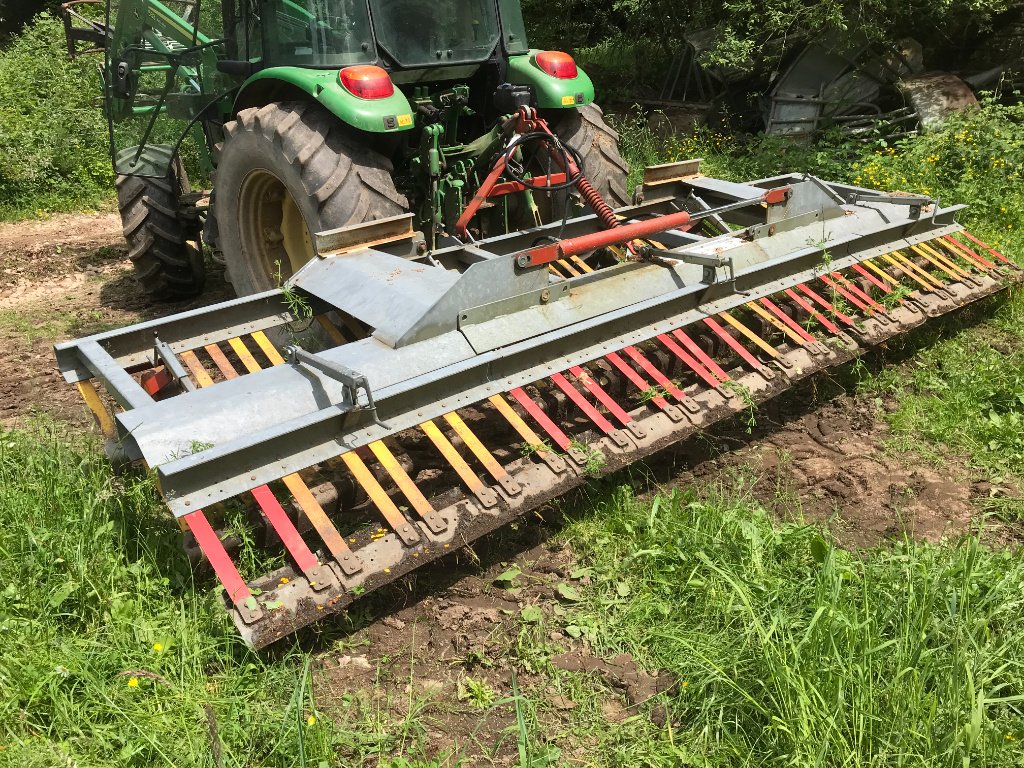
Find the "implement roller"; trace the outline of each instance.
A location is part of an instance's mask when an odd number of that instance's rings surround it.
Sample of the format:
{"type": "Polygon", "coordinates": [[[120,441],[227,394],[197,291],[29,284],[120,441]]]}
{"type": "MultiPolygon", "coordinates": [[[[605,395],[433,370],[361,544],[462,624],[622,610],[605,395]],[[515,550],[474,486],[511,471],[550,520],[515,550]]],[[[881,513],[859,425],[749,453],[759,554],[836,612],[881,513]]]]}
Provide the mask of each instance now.
{"type": "MultiPolygon", "coordinates": [[[[316,256],[274,290],[58,345],[55,352],[64,379],[78,386],[116,452],[153,470],[168,508],[181,524],[189,551],[215,571],[239,633],[257,649],[350,605],[354,599],[470,542],[560,495],[671,445],[934,318],[996,293],[1021,277],[1018,268],[955,222],[959,209],[925,197],[893,195],[793,174],[737,184],[702,176],[698,160],[647,168],[632,205],[612,209],[597,195],[584,195],[594,211],[475,241],[469,229],[430,248],[407,214],[315,234],[316,256]],[[240,573],[242,547],[271,556],[285,551],[285,564],[268,573],[240,573]],[[312,323],[326,345],[296,343],[312,323]],[[250,533],[238,536],[238,519],[245,520],[250,533]]],[[[537,182],[498,171],[482,184],[473,201],[478,206],[537,182]]],[[[547,143],[555,166],[544,184],[581,183],[586,176],[557,140],[547,143]]],[[[544,121],[528,108],[519,108],[510,137],[546,131],[544,121]]]]}
{"type": "Polygon", "coordinates": [[[125,238],[140,289],[152,300],[189,299],[202,292],[208,255],[222,267],[238,299],[58,345],[56,362],[96,416],[112,455],[150,468],[196,566],[214,570],[237,629],[250,645],[263,647],[591,480],[652,454],[934,317],[995,293],[1021,276],[1015,266],[956,224],[957,210],[926,197],[877,192],[793,174],[737,184],[703,176],[697,160],[648,168],[632,200],[616,134],[596,104],[593,82],[567,52],[531,49],[518,0],[72,0],[63,6],[70,57],[103,51],[101,86],[125,238]],[[186,170],[213,178],[211,193],[193,192],[186,170]],[[187,139],[194,150],[183,163],[178,146],[187,139]]]}

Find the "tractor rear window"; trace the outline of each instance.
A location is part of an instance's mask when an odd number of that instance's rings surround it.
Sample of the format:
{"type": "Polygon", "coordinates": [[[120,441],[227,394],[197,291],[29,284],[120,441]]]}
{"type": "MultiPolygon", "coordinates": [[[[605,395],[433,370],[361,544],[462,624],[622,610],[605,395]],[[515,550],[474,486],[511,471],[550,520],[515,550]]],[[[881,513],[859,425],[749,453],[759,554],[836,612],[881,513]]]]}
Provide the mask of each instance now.
{"type": "Polygon", "coordinates": [[[418,67],[483,61],[488,58],[499,42],[499,27],[494,0],[436,0],[432,3],[421,0],[370,0],[374,28],[378,42],[387,53],[403,67],[418,67]]]}
{"type": "Polygon", "coordinates": [[[277,0],[266,5],[266,18],[262,19],[265,50],[272,49],[270,59],[275,64],[295,64],[309,66],[344,66],[372,62],[376,59],[370,27],[366,0],[277,0]]]}

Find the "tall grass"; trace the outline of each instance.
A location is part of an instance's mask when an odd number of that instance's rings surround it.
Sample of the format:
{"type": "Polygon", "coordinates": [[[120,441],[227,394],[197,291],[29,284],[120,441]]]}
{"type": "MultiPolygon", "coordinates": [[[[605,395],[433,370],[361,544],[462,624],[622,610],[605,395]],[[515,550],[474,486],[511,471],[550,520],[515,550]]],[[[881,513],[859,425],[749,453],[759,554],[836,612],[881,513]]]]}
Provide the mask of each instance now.
{"type": "Polygon", "coordinates": [[[194,585],[176,525],[163,514],[150,481],[139,477],[115,477],[94,442],[60,427],[44,424],[0,434],[0,765],[48,768],[58,765],[107,766],[293,766],[327,760],[357,765],[379,753],[381,766],[404,732],[386,714],[365,711],[356,700],[342,715],[317,717],[307,657],[297,651],[275,658],[251,654],[235,636],[210,585],[194,585]]]}
{"type": "Polygon", "coordinates": [[[1019,766],[1024,733],[1024,629],[1018,619],[1024,609],[1024,552],[990,551],[973,536],[938,546],[905,540],[857,554],[836,547],[826,532],[811,526],[773,523],[771,515],[745,492],[742,479],[699,494],[673,491],[643,503],[621,488],[566,532],[595,582],[570,620],[582,626],[600,654],[630,652],[644,667],[669,669],[678,682],[665,697],[675,729],[648,732],[643,742],[626,726],[599,733],[596,765],[669,765],[682,745],[696,766],[1019,766]]]}

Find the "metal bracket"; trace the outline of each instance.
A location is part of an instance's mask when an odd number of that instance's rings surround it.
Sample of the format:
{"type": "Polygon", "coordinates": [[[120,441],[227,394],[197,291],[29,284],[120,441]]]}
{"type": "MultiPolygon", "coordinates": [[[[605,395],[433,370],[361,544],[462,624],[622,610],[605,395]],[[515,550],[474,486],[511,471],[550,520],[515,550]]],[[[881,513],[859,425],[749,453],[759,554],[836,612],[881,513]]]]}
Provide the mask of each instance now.
{"type": "Polygon", "coordinates": [[[862,203],[883,203],[908,206],[910,215],[915,218],[919,217],[924,206],[933,204],[933,217],[938,208],[938,200],[926,196],[904,195],[851,194],[848,199],[849,204],[856,205],[862,203]]]}
{"type": "Polygon", "coordinates": [[[306,351],[297,346],[293,345],[286,348],[289,363],[296,366],[303,365],[317,370],[342,384],[346,403],[353,410],[365,410],[370,413],[374,423],[385,428],[391,428],[377,417],[377,411],[370,385],[364,375],[341,364],[331,362],[318,355],[306,351]],[[359,404],[358,395],[360,389],[364,392],[367,402],[365,407],[359,404]]]}
{"type": "Polygon", "coordinates": [[[174,382],[179,384],[187,391],[194,391],[196,387],[189,377],[184,366],[168,344],[160,340],[158,335],[154,333],[154,367],[162,363],[170,374],[174,382]]]}

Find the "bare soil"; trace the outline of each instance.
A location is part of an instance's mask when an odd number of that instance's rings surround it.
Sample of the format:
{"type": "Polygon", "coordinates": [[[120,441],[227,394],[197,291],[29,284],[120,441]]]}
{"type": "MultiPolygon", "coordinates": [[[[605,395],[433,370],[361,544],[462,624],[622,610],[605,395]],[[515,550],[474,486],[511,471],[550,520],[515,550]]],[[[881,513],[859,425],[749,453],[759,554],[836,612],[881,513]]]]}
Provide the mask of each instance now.
{"type": "MultiPolygon", "coordinates": [[[[551,545],[548,523],[532,518],[371,597],[348,614],[350,625],[333,631],[334,642],[316,640],[315,689],[320,710],[327,716],[355,707],[400,718],[412,713],[422,732],[400,736],[427,742],[445,765],[513,765],[516,759],[514,706],[485,707],[488,690],[499,700],[512,695],[512,659],[522,627],[523,606],[557,603],[556,586],[572,568],[572,551],[551,545]],[[514,560],[523,571],[518,590],[500,589],[493,581],[514,560]]],[[[838,393],[829,399],[806,390],[761,408],[752,427],[739,418],[651,462],[650,485],[639,492],[653,493],[662,487],[748,482],[759,499],[780,517],[826,521],[848,547],[868,546],[903,534],[931,541],[965,532],[979,514],[972,497],[992,491],[956,456],[936,466],[913,455],[895,455],[887,448],[888,430],[881,412],[887,405],[838,393]]],[[[229,298],[232,292],[215,268],[201,299],[187,304],[151,304],[142,297],[132,276],[117,214],[106,213],[0,225],[0,426],[22,422],[37,410],[84,427],[92,423],[75,390],[62,382],[54,363],[51,346],[59,341],[229,298]]],[[[654,670],[639,669],[630,656],[596,659],[579,643],[557,632],[543,639],[556,669],[589,674],[604,693],[600,708],[606,720],[617,723],[640,710],[651,697],[677,683],[654,670]]],[[[542,702],[544,723],[553,724],[579,704],[552,686],[551,677],[520,671],[517,686],[542,702]]],[[[656,722],[665,715],[648,707],[643,709],[656,722]]]]}
{"type": "Polygon", "coordinates": [[[233,295],[217,268],[211,267],[206,290],[195,302],[151,303],[142,295],[134,279],[117,213],[92,214],[62,215],[44,220],[0,224],[0,426],[15,424],[37,410],[83,426],[92,422],[75,388],[64,383],[55,366],[52,348],[54,343],[219,301],[233,295]]]}

